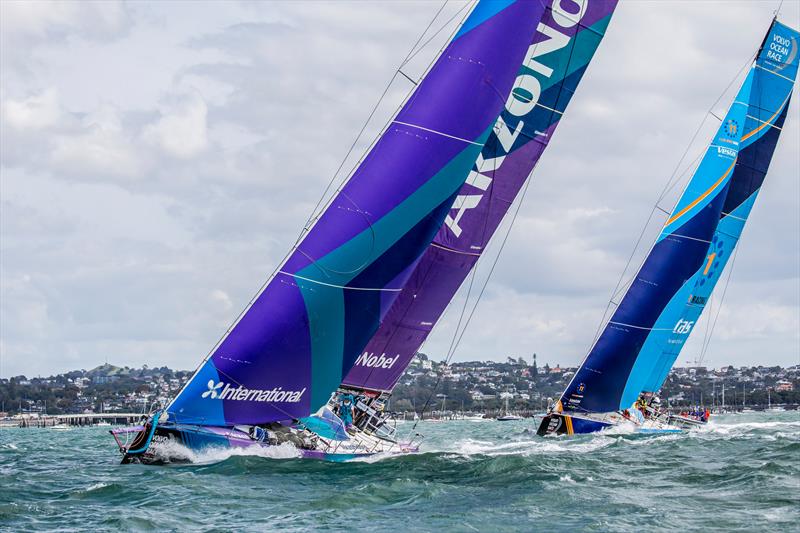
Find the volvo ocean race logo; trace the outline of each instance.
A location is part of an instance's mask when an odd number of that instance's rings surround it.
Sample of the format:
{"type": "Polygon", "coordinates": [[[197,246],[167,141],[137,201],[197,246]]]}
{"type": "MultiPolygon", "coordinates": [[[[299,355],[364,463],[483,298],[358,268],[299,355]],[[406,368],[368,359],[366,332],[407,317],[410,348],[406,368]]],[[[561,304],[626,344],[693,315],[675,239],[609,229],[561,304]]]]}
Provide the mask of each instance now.
{"type": "Polygon", "coordinates": [[[364,352],[355,362],[354,366],[361,366],[371,368],[380,368],[389,369],[393,367],[395,363],[399,358],[399,354],[394,357],[386,357],[385,352],[379,356],[375,356],[374,353],[364,352]]]}
{"type": "MultiPolygon", "coordinates": [[[[773,32],[771,43],[769,41],[766,57],[777,64],[777,70],[781,70],[794,62],[798,52],[797,40],[793,37],[786,37],[773,32]]],[[[767,47],[766,42],[764,47],[767,47]]]]}
{"type": "Polygon", "coordinates": [[[221,381],[217,383],[213,380],[209,380],[207,384],[208,390],[201,394],[202,398],[216,399],[234,401],[270,402],[281,403],[296,403],[300,401],[306,389],[306,387],[299,391],[290,391],[284,390],[280,387],[267,390],[259,389],[249,389],[240,385],[237,387],[232,387],[228,384],[221,381]]]}
{"type": "MultiPolygon", "coordinates": [[[[491,184],[495,173],[500,167],[522,132],[524,125],[524,118],[537,107],[542,91],[542,84],[551,78],[555,69],[540,62],[536,59],[568,46],[572,37],[560,30],[570,30],[580,22],[587,10],[589,0],[553,0],[550,10],[552,27],[540,21],[533,43],[529,48],[514,84],[513,89],[506,102],[504,112],[498,118],[493,129],[496,142],[487,141],[488,153],[486,159],[481,152],[465,183],[479,190],[481,194],[458,194],[444,224],[452,231],[457,239],[463,231],[459,224],[466,211],[477,207],[491,184]],[[511,129],[504,120],[503,114],[510,118],[521,117],[511,129]]],[[[534,131],[530,135],[547,136],[546,132],[534,131]]],[[[478,246],[471,247],[480,250],[478,246]]]]}

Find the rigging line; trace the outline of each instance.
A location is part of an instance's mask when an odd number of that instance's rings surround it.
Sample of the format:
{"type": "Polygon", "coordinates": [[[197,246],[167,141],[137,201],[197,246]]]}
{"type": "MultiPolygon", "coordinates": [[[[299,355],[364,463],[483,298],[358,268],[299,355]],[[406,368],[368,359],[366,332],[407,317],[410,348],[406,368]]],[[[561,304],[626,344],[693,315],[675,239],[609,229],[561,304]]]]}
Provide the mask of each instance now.
{"type": "MultiPolygon", "coordinates": [[[[442,46],[438,52],[431,61],[423,73],[422,77],[424,77],[430,69],[431,69],[446,47],[452,40],[456,33],[463,25],[469,12],[469,11],[463,15],[461,20],[452,31],[447,40],[442,46]]],[[[440,28],[434,35],[434,36],[440,32],[446,27],[452,23],[458,15],[464,11],[465,7],[470,4],[466,4],[460,9],[446,22],[440,28]]],[[[409,93],[403,103],[400,104],[384,129],[388,129],[391,125],[393,121],[392,119],[397,115],[397,112],[408,99],[412,93],[409,93]]],[[[391,342],[399,330],[399,328],[395,328],[391,336],[386,342],[384,346],[388,346],[391,342]]],[[[375,368],[371,368],[365,379],[365,382],[369,380],[376,369],[375,368]]],[[[432,39],[428,39],[414,55],[423,49],[432,39]]],[[[401,70],[412,57],[408,57],[401,65],[400,68],[401,70]]],[[[423,279],[423,283],[433,269],[432,266],[425,275],[423,279]]],[[[402,319],[405,319],[410,309],[409,305],[403,315],[402,319]]],[[[437,17],[448,1],[447,0],[440,8],[439,12],[437,12],[437,17]]],[[[373,145],[380,136],[380,133],[372,143],[373,145]]]]}
{"type": "MultiPolygon", "coordinates": [[[[424,43],[420,46],[418,50],[410,52],[406,59],[401,64],[400,68],[402,68],[409,62],[433,40],[443,30],[457,18],[470,4],[474,5],[477,1],[473,2],[467,2],[454,14],[424,43]]],[[[437,17],[447,3],[446,0],[437,13],[437,17]]],[[[422,37],[416,42],[418,44],[422,37]]],[[[447,43],[441,48],[443,50],[447,43]]],[[[463,19],[462,22],[459,27],[463,24],[463,19]]]]}
{"type": "MultiPolygon", "coordinates": [[[[357,168],[375,145],[391,126],[393,120],[415,92],[411,89],[400,103],[391,114],[390,118],[384,126],[380,129],[355,163],[348,171],[336,189],[337,192],[341,192],[343,188],[357,168]]],[[[409,61],[408,56],[394,74],[392,79],[373,110],[373,111],[342,162],[339,168],[326,189],[326,192],[320,200],[306,225],[301,231],[296,244],[298,244],[302,238],[305,231],[310,231],[308,224],[321,215],[324,209],[316,213],[319,207],[333,182],[346,162],[354,147],[363,134],[369,122],[384,98],[400,70],[409,61]]],[[[433,67],[444,50],[450,43],[453,37],[463,23],[466,18],[466,13],[461,21],[455,28],[437,53],[428,64],[420,78],[421,81],[433,67]]],[[[437,33],[446,27],[456,17],[454,16],[439,29],[437,33]]],[[[334,193],[327,201],[326,206],[330,205],[336,197],[334,193]]],[[[417,53],[426,47],[430,39],[418,49],[417,53]]],[[[433,25],[433,20],[429,26],[433,25]]],[[[437,17],[443,6],[437,14],[437,17]]],[[[457,13],[461,13],[462,9],[457,13]]]]}
{"type": "MultiPolygon", "coordinates": [[[[303,233],[308,230],[313,219],[321,213],[317,213],[324,200],[356,146],[381,104],[384,100],[396,78],[399,72],[405,76],[400,70],[408,61],[414,50],[434,23],[446,5],[449,0],[445,0],[427,26],[411,48],[401,63],[400,67],[396,70],[372,109],[363,125],[334,174],[332,176],[319,200],[313,209],[311,215],[304,225],[297,240],[298,244],[302,237],[303,233]]],[[[424,49],[424,46],[417,51],[424,49]]]]}
{"type": "Polygon", "coordinates": [[[731,259],[731,264],[723,291],[718,304],[718,308],[708,337],[702,348],[699,360],[702,362],[706,354],[712,338],[716,324],[720,314],[725,297],[732,275],[738,251],[738,246],[734,251],[734,253],[731,259]]]}

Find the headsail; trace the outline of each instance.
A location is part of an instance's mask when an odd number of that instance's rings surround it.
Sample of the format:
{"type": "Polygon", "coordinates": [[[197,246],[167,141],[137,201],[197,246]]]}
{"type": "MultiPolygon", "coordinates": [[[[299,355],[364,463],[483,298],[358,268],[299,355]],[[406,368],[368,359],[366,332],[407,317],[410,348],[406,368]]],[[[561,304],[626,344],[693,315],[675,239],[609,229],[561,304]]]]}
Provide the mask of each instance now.
{"type": "Polygon", "coordinates": [[[325,404],[377,328],[382,317],[400,291],[412,269],[437,232],[489,134],[503,103],[497,95],[509,92],[543,10],[539,1],[483,0],[475,9],[356,171],[261,292],[167,409],[172,420],[210,425],[251,424],[305,417],[325,404]]]}
{"type": "Polygon", "coordinates": [[[753,77],[752,68],[695,172],[619,305],[563,394],[555,409],[595,412],[612,412],[629,407],[638,396],[639,390],[631,399],[626,385],[630,380],[640,358],[644,356],[642,349],[649,336],[662,331],[657,319],[702,265],[720,219],[739,150],[743,127],[746,121],[753,77]]]}
{"type": "Polygon", "coordinates": [[[753,83],[738,157],[718,226],[701,267],[675,296],[656,323],[656,329],[647,340],[637,364],[642,361],[641,368],[634,371],[626,387],[627,399],[642,392],[656,392],[660,389],[706,304],[728,261],[731,257],[766,175],[785,120],[798,70],[798,52],[800,48],[800,33],[774,20],[757,58],[753,73],[753,83]]]}
{"type": "Polygon", "coordinates": [[[516,82],[486,144],[478,157],[467,181],[460,191],[441,229],[415,269],[375,335],[344,380],[344,385],[373,390],[391,390],[433,328],[477,261],[548,144],[578,84],[602,39],[616,5],[616,0],[566,2],[556,0],[549,2],[519,71],[516,82]]]}

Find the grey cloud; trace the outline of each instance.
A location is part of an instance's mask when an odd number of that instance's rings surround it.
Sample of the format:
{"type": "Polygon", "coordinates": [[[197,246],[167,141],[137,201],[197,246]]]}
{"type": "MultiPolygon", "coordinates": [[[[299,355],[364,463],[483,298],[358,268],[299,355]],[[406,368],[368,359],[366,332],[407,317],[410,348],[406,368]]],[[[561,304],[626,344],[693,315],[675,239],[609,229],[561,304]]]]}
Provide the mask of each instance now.
{"type": "MultiPolygon", "coordinates": [[[[290,247],[386,83],[439,5],[427,2],[167,3],[121,5],[118,17],[21,19],[2,2],[3,25],[24,24],[27,33],[2,33],[16,45],[13,61],[3,40],[0,136],[0,257],[1,267],[0,375],[51,372],[109,362],[194,368],[290,247]]],[[[455,358],[470,359],[539,353],[543,361],[577,364],[587,350],[612,290],[655,199],[708,109],[759,43],[773,10],[761,2],[739,2],[722,11],[715,2],[669,3],[622,2],[605,39],[539,167],[492,280],[455,358]]],[[[800,261],[798,257],[798,104],[794,101],[767,184],[747,228],[709,356],[714,364],[768,362],[797,363],[800,261]]],[[[350,169],[411,86],[398,78],[345,166],[350,169]]],[[[424,350],[444,357],[464,298],[460,294],[424,350]]],[[[403,70],[418,77],[448,32],[444,32],[403,70]]],[[[800,26],[799,5],[786,4],[785,21],[800,26]]],[[[700,151],[711,133],[701,133],[691,152],[700,151]]],[[[644,239],[645,249],[657,230],[657,218],[644,239]]],[[[714,110],[723,110],[732,95],[728,92],[714,110]]]]}

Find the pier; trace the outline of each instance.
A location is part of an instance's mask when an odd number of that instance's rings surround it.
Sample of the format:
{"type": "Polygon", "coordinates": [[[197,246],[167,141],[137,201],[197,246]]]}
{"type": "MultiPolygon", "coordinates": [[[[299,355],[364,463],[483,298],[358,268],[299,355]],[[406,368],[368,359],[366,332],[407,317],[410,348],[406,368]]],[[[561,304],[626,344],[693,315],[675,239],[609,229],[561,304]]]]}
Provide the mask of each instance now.
{"type": "Polygon", "coordinates": [[[115,425],[136,423],[144,416],[142,413],[114,413],[93,413],[71,414],[27,416],[9,418],[0,420],[0,427],[51,427],[60,424],[72,426],[89,426],[97,424],[101,422],[107,422],[115,425]]]}

